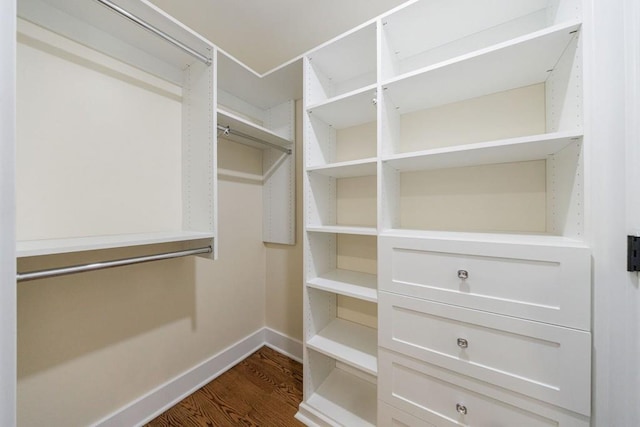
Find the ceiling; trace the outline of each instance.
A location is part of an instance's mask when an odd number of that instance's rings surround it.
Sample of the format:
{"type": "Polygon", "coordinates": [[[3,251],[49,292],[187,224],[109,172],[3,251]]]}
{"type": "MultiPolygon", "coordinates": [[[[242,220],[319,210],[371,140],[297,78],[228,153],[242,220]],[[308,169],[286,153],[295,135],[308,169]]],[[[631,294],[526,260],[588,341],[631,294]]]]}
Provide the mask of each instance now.
{"type": "Polygon", "coordinates": [[[318,45],[406,1],[407,0],[191,0],[187,1],[173,0],[150,0],[156,5],[199,33],[258,73],[264,73],[296,57],[318,45]]]}

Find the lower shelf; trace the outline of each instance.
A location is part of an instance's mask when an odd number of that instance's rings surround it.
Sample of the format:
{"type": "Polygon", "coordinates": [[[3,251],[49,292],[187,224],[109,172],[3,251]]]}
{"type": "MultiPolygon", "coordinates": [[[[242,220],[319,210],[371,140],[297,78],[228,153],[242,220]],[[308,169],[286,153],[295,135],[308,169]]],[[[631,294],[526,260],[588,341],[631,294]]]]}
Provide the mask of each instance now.
{"type": "Polygon", "coordinates": [[[315,392],[301,405],[301,412],[306,405],[314,414],[327,422],[332,421],[335,426],[376,426],[377,404],[376,386],[336,367],[315,392]]]}
{"type": "Polygon", "coordinates": [[[377,376],[377,332],[375,329],[342,319],[336,318],[318,333],[307,341],[307,347],[361,370],[373,376],[377,376]]]}

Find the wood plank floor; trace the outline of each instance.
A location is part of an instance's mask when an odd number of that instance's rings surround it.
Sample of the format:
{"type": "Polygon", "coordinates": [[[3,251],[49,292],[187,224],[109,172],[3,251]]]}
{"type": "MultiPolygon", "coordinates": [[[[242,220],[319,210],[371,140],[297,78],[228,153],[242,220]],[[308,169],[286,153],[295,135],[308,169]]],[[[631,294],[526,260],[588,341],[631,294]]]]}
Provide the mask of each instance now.
{"type": "Polygon", "coordinates": [[[234,367],[163,413],[145,426],[151,427],[206,426],[225,427],[240,426],[273,427],[304,426],[293,418],[302,399],[302,365],[267,347],[263,347],[234,367]]]}

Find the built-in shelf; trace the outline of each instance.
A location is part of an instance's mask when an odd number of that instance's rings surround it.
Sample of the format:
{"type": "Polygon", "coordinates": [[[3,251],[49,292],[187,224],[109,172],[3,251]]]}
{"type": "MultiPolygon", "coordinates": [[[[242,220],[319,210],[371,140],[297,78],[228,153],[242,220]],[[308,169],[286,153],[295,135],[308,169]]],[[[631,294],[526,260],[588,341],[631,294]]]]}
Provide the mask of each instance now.
{"type": "Polygon", "coordinates": [[[335,368],[324,381],[306,401],[301,404],[301,411],[308,407],[313,411],[319,413],[322,418],[330,418],[336,425],[366,427],[376,425],[377,393],[375,385],[343,370],[335,368]]]}
{"type": "Polygon", "coordinates": [[[372,375],[377,375],[377,330],[352,322],[342,319],[336,318],[318,333],[307,341],[307,347],[317,351],[372,375]]]}
{"type": "Polygon", "coordinates": [[[342,225],[331,225],[317,226],[307,225],[306,230],[309,232],[330,233],[343,234],[366,235],[376,235],[378,230],[374,227],[340,226],[342,225]]]}
{"type": "Polygon", "coordinates": [[[582,133],[577,131],[545,134],[494,141],[427,150],[390,156],[382,159],[385,164],[403,172],[447,168],[451,168],[535,160],[543,159],[560,151],[569,145],[582,139],[582,133]]]}
{"type": "Polygon", "coordinates": [[[164,232],[97,236],[57,239],[48,239],[38,240],[18,241],[16,251],[18,257],[23,257],[58,254],[65,253],[117,248],[135,246],[206,239],[210,239],[214,237],[214,233],[183,231],[177,231],[175,232],[164,232]]]}
{"type": "Polygon", "coordinates": [[[309,53],[307,58],[309,63],[307,85],[307,102],[315,104],[376,82],[376,25],[370,24],[362,28],[357,29],[340,39],[321,46],[309,53]]]}
{"type": "Polygon", "coordinates": [[[544,82],[557,63],[580,28],[580,23],[572,22],[551,27],[502,43],[408,73],[383,83],[385,97],[389,98],[402,114],[507,90],[544,82]]]}
{"type": "Polygon", "coordinates": [[[380,233],[380,237],[397,237],[408,238],[431,239],[452,241],[485,242],[492,242],[529,245],[534,246],[538,245],[551,246],[583,248],[588,247],[582,239],[548,234],[535,234],[523,233],[519,234],[507,233],[460,232],[454,231],[440,231],[405,229],[385,229],[380,233]]]}
{"type": "Polygon", "coordinates": [[[376,85],[370,85],[345,94],[322,103],[313,105],[308,107],[307,111],[312,118],[316,118],[336,129],[341,129],[350,127],[376,120],[377,109],[376,108],[376,85]]]}
{"type": "Polygon", "coordinates": [[[347,270],[337,269],[332,271],[328,272],[307,281],[307,285],[314,288],[354,298],[371,302],[377,302],[377,275],[347,270]]]}
{"type": "Polygon", "coordinates": [[[491,7],[487,7],[487,3],[474,0],[457,0],[445,4],[437,2],[425,1],[415,2],[400,10],[382,18],[382,33],[383,79],[404,73],[448,59],[528,33],[539,30],[552,24],[551,19],[562,19],[554,9],[558,3],[545,0],[514,1],[510,0],[492,0],[491,7]]]}
{"type": "Polygon", "coordinates": [[[279,135],[268,129],[238,115],[224,109],[224,107],[218,106],[217,115],[218,126],[229,127],[231,133],[222,137],[234,141],[249,144],[261,149],[268,148],[268,146],[259,144],[241,136],[233,132],[236,131],[256,139],[285,148],[291,148],[293,142],[279,135]]]}
{"type": "Polygon", "coordinates": [[[336,178],[344,178],[376,175],[377,163],[376,158],[370,158],[357,160],[341,162],[318,166],[308,166],[306,171],[336,178]]]}
{"type": "MultiPolygon", "coordinates": [[[[120,15],[97,1],[31,0],[19,0],[18,5],[18,16],[71,39],[81,41],[84,45],[182,86],[184,72],[196,59],[192,54],[139,25],[135,25],[130,18],[120,15]]],[[[159,9],[146,2],[132,1],[117,1],[117,6],[181,44],[200,56],[202,61],[212,62],[213,48],[205,39],[192,32],[159,9]]]]}

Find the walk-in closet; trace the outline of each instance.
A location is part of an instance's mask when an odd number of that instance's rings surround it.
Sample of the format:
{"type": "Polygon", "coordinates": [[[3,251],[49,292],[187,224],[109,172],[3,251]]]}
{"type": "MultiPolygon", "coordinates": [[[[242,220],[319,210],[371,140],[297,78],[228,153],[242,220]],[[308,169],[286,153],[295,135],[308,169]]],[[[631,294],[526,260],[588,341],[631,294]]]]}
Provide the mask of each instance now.
{"type": "Polygon", "coordinates": [[[214,426],[407,427],[492,426],[637,427],[640,423],[640,154],[640,4],[635,0],[329,0],[319,2],[199,0],[7,0],[0,11],[0,426],[214,426]]]}

